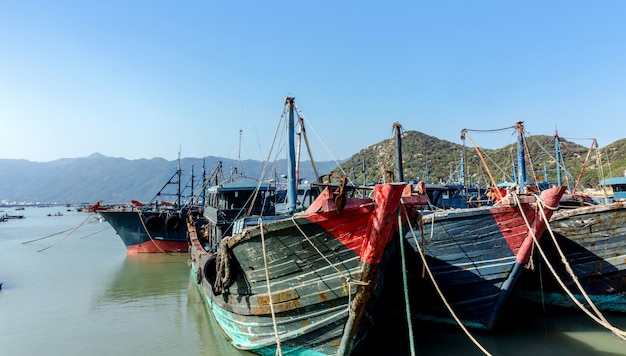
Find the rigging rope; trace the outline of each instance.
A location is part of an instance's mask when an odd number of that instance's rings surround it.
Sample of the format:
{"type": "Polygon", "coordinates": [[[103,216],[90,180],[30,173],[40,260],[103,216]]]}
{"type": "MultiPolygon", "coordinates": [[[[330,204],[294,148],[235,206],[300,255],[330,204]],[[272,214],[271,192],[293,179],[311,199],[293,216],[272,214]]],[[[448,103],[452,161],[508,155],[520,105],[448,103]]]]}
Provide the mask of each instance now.
{"type": "Polygon", "coordinates": [[[494,132],[511,130],[517,128],[514,126],[511,126],[507,127],[499,129],[480,130],[472,129],[463,129],[462,131],[481,132],[494,132]]]}
{"type": "MultiPolygon", "coordinates": [[[[303,119],[307,125],[313,132],[322,146],[323,146],[327,153],[331,158],[331,159],[337,166],[344,176],[349,176],[345,171],[341,165],[334,156],[326,145],[321,139],[319,135],[315,129],[302,113],[300,109],[294,101],[293,104],[295,108],[299,118],[303,119]]],[[[350,181],[350,183],[356,185],[354,182],[350,181]]],[[[308,148],[308,141],[307,146],[308,148]]]]}
{"type": "Polygon", "coordinates": [[[24,242],[22,242],[22,244],[26,244],[34,242],[41,240],[58,235],[71,230],[74,228],[70,228],[53,234],[47,235],[43,237],[28,241],[24,242]]]}
{"type": "Polygon", "coordinates": [[[90,234],[86,235],[80,237],[79,239],[81,239],[91,236],[95,235],[108,229],[113,228],[110,225],[100,230],[90,234]]]}
{"type": "Polygon", "coordinates": [[[51,245],[45,248],[39,250],[36,252],[41,252],[50,248],[56,245],[68,237],[80,227],[86,223],[87,221],[91,216],[91,214],[85,218],[85,220],[75,227],[65,236],[61,239],[57,241],[51,245]]]}
{"type": "Polygon", "coordinates": [[[442,301],[448,310],[452,317],[457,323],[469,339],[486,355],[491,356],[491,353],[488,352],[469,331],[466,327],[458,317],[448,302],[434,277],[433,273],[427,263],[425,255],[415,235],[414,229],[411,225],[410,220],[406,211],[405,212],[406,216],[413,239],[416,245],[416,249],[419,253],[423,264],[427,272],[434,287],[442,301]]]}
{"type": "Polygon", "coordinates": [[[295,227],[299,230],[302,235],[329,266],[333,268],[342,278],[346,280],[346,283],[351,284],[364,285],[368,285],[368,282],[360,281],[353,281],[351,276],[347,276],[332,263],[315,245],[312,241],[302,229],[296,221],[295,216],[291,216],[291,220],[295,227]]]}
{"type": "Polygon", "coordinates": [[[369,282],[358,280],[353,280],[350,275],[347,276],[332,263],[315,245],[312,241],[302,229],[296,221],[294,216],[292,216],[291,219],[295,227],[299,230],[302,235],[329,266],[333,268],[338,273],[340,277],[344,279],[348,287],[348,314],[353,316],[352,303],[352,285],[357,285],[365,286],[369,284],[369,282]]]}
{"type": "Polygon", "coordinates": [[[265,275],[268,295],[271,314],[275,337],[277,347],[276,352],[279,356],[282,356],[282,351],[278,331],[273,303],[268,270],[266,249],[265,246],[265,240],[263,226],[263,222],[261,217],[259,217],[258,221],[261,237],[263,256],[265,271],[265,275]]]}
{"type": "Polygon", "coordinates": [[[150,240],[158,250],[160,250],[162,253],[169,254],[169,253],[165,251],[157,244],[155,240],[151,235],[147,228],[143,219],[143,215],[140,209],[136,208],[135,210],[138,214],[138,216],[142,224],[144,230],[150,239],[150,240]]]}
{"type": "MultiPolygon", "coordinates": [[[[549,261],[544,252],[528,221],[526,216],[523,211],[520,201],[516,193],[513,196],[535,245],[538,249],[544,261],[563,290],[578,307],[593,320],[602,326],[611,331],[619,338],[626,341],[626,333],[610,324],[595,306],[581,286],[577,283],[577,285],[581,292],[596,314],[591,313],[573,294],[567,287],[558,275],[549,261]]],[[[548,220],[543,209],[544,206],[550,209],[556,209],[556,207],[549,207],[537,196],[537,206],[540,211],[542,220],[544,221],[548,230],[553,238],[556,246],[556,241],[548,220]]],[[[565,265],[566,260],[564,256],[561,257],[565,265]]],[[[572,274],[572,278],[577,281],[577,277],[572,274]]],[[[571,270],[568,264],[566,264],[566,269],[571,270]]]]}
{"type": "Polygon", "coordinates": [[[476,151],[487,172],[491,182],[494,188],[493,191],[495,193],[496,197],[496,201],[500,201],[503,197],[501,193],[497,188],[497,184],[494,178],[479,149],[472,139],[467,133],[464,129],[463,133],[463,137],[467,136],[467,137],[475,148],[476,151]]]}
{"type": "Polygon", "coordinates": [[[406,257],[405,253],[404,238],[402,219],[402,214],[401,210],[403,207],[406,211],[406,208],[403,201],[401,199],[401,207],[398,211],[398,221],[400,245],[400,249],[402,268],[403,285],[405,302],[405,307],[407,319],[407,323],[410,347],[412,356],[416,355],[411,314],[407,276],[406,257]]]}

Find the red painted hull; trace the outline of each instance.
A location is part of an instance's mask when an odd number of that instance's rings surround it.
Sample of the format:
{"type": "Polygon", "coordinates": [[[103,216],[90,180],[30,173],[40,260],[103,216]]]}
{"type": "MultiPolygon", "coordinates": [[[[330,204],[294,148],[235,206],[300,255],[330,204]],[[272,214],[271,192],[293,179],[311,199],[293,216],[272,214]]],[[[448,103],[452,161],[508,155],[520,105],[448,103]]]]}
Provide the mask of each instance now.
{"type": "Polygon", "coordinates": [[[182,242],[176,241],[166,241],[153,240],[139,244],[130,246],[127,247],[127,254],[153,253],[186,252],[188,251],[188,244],[186,241],[182,242]]]}

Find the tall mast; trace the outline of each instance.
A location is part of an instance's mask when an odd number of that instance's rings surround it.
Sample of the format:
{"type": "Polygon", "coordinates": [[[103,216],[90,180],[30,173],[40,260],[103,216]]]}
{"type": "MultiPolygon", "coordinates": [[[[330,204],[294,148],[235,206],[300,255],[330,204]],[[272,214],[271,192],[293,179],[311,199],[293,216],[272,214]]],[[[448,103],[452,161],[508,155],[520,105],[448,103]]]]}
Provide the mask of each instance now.
{"type": "Polygon", "coordinates": [[[364,153],[365,152],[361,151],[362,165],[361,169],[362,169],[363,182],[363,186],[365,186],[367,182],[366,177],[366,165],[364,157],[364,153]]]}
{"type": "Polygon", "coordinates": [[[180,148],[179,150],[178,157],[177,176],[178,174],[177,193],[177,206],[180,207],[181,205],[181,184],[182,172],[180,166],[180,148]]]}
{"type": "Polygon", "coordinates": [[[558,132],[555,128],[554,138],[555,140],[555,146],[556,164],[557,182],[558,186],[562,186],[561,168],[561,164],[562,160],[560,148],[560,142],[558,132]]]}
{"type": "Polygon", "coordinates": [[[401,134],[401,130],[402,126],[396,121],[393,125],[395,136],[395,152],[396,150],[395,159],[396,181],[399,182],[404,182],[402,162],[401,134]]]}
{"type": "Polygon", "coordinates": [[[296,161],[295,153],[294,124],[295,109],[294,104],[295,97],[287,97],[285,100],[289,112],[287,126],[288,150],[287,169],[288,167],[287,176],[287,212],[292,214],[295,210],[296,194],[297,190],[295,161],[296,161]]]}
{"type": "Polygon", "coordinates": [[[524,189],[526,180],[525,154],[524,148],[523,127],[523,121],[516,122],[517,140],[517,151],[518,169],[518,173],[517,182],[520,189],[523,193],[524,189]]]}
{"type": "Polygon", "coordinates": [[[465,179],[466,179],[465,174],[465,165],[464,154],[464,150],[461,151],[460,171],[460,181],[462,185],[467,186],[465,179]]]}
{"type": "Polygon", "coordinates": [[[201,203],[201,207],[204,208],[206,201],[206,189],[207,185],[206,168],[206,160],[207,159],[203,158],[203,162],[202,169],[203,173],[202,174],[202,182],[201,203]]]}
{"type": "Polygon", "coordinates": [[[191,187],[190,185],[191,192],[190,197],[188,200],[189,204],[195,204],[196,197],[195,196],[195,186],[194,188],[195,179],[194,166],[195,166],[192,162],[191,171],[191,187]]]}
{"type": "Polygon", "coordinates": [[[297,138],[296,154],[295,161],[295,176],[296,186],[298,185],[300,178],[299,180],[300,166],[300,159],[302,131],[303,119],[299,117],[299,122],[298,131],[296,132],[297,138]]]}

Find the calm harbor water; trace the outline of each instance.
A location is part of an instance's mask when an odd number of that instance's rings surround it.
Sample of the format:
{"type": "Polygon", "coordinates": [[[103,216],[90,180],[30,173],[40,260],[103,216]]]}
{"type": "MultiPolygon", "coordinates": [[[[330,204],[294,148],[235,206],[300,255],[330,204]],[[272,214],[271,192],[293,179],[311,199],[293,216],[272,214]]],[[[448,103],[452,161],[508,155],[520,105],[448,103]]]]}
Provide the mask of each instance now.
{"type": "MultiPolygon", "coordinates": [[[[119,238],[106,222],[100,222],[91,214],[69,211],[62,207],[46,208],[27,207],[23,212],[3,207],[1,214],[24,214],[27,218],[0,223],[0,280],[4,283],[0,292],[0,355],[253,355],[235,349],[228,343],[215,323],[207,314],[206,308],[191,276],[186,254],[170,255],[157,254],[129,256],[119,238]],[[63,216],[46,216],[59,212],[63,216]]],[[[579,312],[547,309],[545,313],[541,305],[524,305],[522,310],[510,307],[498,329],[491,333],[475,333],[476,338],[493,355],[626,355],[626,344],[579,312]]],[[[421,355],[482,354],[457,327],[413,322],[416,351],[421,355]]],[[[366,345],[358,354],[409,355],[406,322],[387,314],[373,332],[366,345]]],[[[626,330],[626,316],[605,315],[616,326],[626,330]]]]}

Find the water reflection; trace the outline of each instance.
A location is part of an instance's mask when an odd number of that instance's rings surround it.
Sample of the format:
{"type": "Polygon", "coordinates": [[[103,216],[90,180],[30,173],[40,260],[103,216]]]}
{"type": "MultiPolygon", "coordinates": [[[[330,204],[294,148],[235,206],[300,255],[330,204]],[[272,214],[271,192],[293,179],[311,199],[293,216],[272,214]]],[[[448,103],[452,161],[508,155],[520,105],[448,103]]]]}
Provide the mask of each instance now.
{"type": "Polygon", "coordinates": [[[189,273],[188,284],[188,313],[193,319],[196,326],[202,342],[206,348],[203,354],[206,355],[255,355],[246,351],[242,351],[237,349],[228,342],[226,336],[222,332],[219,326],[210,313],[209,308],[199,291],[195,281],[195,276],[189,273]]]}
{"type": "Polygon", "coordinates": [[[103,293],[98,299],[98,304],[104,303],[119,304],[129,303],[148,298],[179,295],[186,287],[190,267],[187,263],[188,255],[184,254],[146,254],[128,255],[110,281],[103,293]]]}

